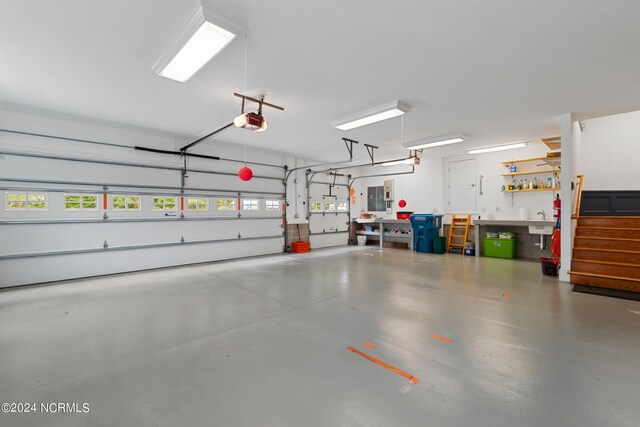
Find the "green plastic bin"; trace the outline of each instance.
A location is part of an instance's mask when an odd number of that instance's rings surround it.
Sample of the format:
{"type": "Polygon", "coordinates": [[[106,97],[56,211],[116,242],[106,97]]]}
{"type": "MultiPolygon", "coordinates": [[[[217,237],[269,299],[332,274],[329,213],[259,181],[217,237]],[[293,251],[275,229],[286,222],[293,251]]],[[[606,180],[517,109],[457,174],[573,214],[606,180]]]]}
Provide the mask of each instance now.
{"type": "Polygon", "coordinates": [[[512,259],[516,257],[516,239],[483,238],[484,252],[484,256],[491,257],[501,258],[512,259]]]}
{"type": "Polygon", "coordinates": [[[433,243],[434,253],[437,254],[445,254],[446,252],[446,238],[444,237],[439,237],[439,236],[433,238],[433,243]]]}

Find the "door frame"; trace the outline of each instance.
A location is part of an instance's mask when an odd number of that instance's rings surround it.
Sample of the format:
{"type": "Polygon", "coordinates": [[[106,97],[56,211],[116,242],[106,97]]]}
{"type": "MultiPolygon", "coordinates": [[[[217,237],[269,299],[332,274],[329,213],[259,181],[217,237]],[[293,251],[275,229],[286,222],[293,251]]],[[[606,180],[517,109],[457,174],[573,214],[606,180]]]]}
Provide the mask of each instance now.
{"type": "Polygon", "coordinates": [[[479,211],[478,207],[479,203],[479,190],[478,161],[476,157],[466,156],[460,157],[443,158],[443,173],[444,177],[443,182],[443,191],[445,195],[445,214],[457,214],[461,213],[468,214],[473,214],[477,215],[479,211]],[[450,164],[462,161],[468,161],[473,159],[474,169],[474,197],[474,210],[470,212],[452,211],[450,208],[450,184],[449,180],[450,168],[450,164]]]}

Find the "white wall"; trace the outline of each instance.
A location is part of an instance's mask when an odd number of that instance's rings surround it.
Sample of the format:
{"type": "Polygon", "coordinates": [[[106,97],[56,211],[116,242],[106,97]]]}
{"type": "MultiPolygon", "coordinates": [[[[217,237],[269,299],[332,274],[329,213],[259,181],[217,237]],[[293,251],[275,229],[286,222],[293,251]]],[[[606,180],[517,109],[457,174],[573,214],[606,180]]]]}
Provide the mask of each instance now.
{"type": "MultiPolygon", "coordinates": [[[[102,223],[80,224],[7,224],[6,221],[25,220],[43,220],[100,219],[106,211],[67,212],[63,210],[63,193],[49,192],[49,208],[47,212],[9,212],[0,208],[0,257],[16,254],[101,248],[104,240],[112,247],[161,243],[198,240],[236,238],[239,232],[242,236],[282,236],[282,212],[259,213],[271,219],[238,220],[102,223]]],[[[284,239],[279,237],[262,240],[250,240],[84,254],[62,255],[28,258],[0,259],[0,287],[42,282],[176,265],[282,252],[284,239]]],[[[180,172],[145,168],[139,168],[0,155],[0,178],[10,178],[180,187],[180,172]]],[[[187,138],[107,123],[0,110],[0,128],[131,145],[138,145],[173,150],[189,142],[187,138]]],[[[66,141],[0,132],[0,151],[42,153],[55,155],[180,167],[179,157],[136,151],[131,149],[66,141]]],[[[275,195],[255,195],[264,198],[282,199],[284,169],[250,165],[255,174],[279,178],[274,180],[254,179],[246,183],[236,177],[189,172],[185,192],[195,193],[194,188],[279,193],[275,195]]],[[[239,159],[244,158],[244,147],[212,140],[199,145],[195,152],[239,159]]],[[[283,154],[248,147],[246,160],[281,165],[304,164],[304,160],[292,159],[283,154]]],[[[142,211],[133,213],[107,211],[110,218],[163,219],[164,213],[151,210],[152,194],[142,196],[142,211]]],[[[235,174],[243,163],[239,163],[190,158],[188,167],[235,174]]],[[[77,189],[90,189],[99,194],[103,188],[72,185],[53,185],[14,183],[0,180],[0,185],[6,188],[77,189]]],[[[208,213],[184,212],[186,218],[223,216],[228,214],[215,211],[213,193],[238,195],[227,192],[209,192],[211,209],[208,213]]],[[[287,197],[292,201],[305,194],[304,183],[290,186],[287,197]]],[[[119,188],[124,192],[154,192],[154,190],[119,188]]],[[[295,213],[291,206],[286,215],[292,219],[295,213]]],[[[159,195],[171,192],[158,189],[159,195]]],[[[256,215],[241,211],[244,216],[256,215]]]]}
{"type": "Polygon", "coordinates": [[[576,147],[576,164],[574,168],[575,173],[584,175],[584,190],[640,190],[640,179],[638,175],[638,159],[640,159],[640,111],[587,120],[585,128],[576,147]]]}
{"type": "MultiPolygon", "coordinates": [[[[525,208],[530,219],[535,219],[539,210],[544,209],[548,220],[552,217],[553,192],[511,193],[501,193],[501,186],[507,184],[510,180],[500,175],[504,172],[501,162],[506,161],[544,156],[549,149],[540,142],[531,142],[527,147],[520,149],[475,155],[466,155],[442,158],[434,155],[427,149],[421,155],[421,164],[415,168],[415,174],[384,177],[368,178],[357,182],[358,201],[352,210],[352,217],[357,217],[362,210],[366,211],[366,187],[382,185],[384,180],[391,179],[395,180],[395,201],[393,205],[393,216],[398,211],[446,213],[446,170],[448,161],[472,158],[476,158],[477,175],[476,188],[479,192],[479,176],[483,175],[483,196],[478,195],[478,212],[483,218],[508,219],[520,219],[519,208],[525,208]],[[407,202],[406,208],[399,208],[396,202],[403,197],[407,202]]],[[[361,168],[358,173],[366,174],[395,172],[410,170],[408,166],[387,167],[377,166],[373,168],[361,168]]]]}

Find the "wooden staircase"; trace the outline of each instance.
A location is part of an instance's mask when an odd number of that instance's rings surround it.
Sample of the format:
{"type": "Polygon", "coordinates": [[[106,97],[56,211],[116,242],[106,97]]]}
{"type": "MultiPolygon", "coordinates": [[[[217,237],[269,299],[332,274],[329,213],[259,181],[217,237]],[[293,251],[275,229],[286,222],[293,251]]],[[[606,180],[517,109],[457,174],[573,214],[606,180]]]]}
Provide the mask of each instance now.
{"type": "Polygon", "coordinates": [[[627,291],[640,292],[640,217],[578,217],[574,242],[573,257],[570,274],[572,284],[599,287],[627,291]]]}
{"type": "Polygon", "coordinates": [[[460,251],[460,254],[464,254],[464,248],[468,238],[469,228],[471,221],[471,214],[464,217],[456,217],[456,215],[452,215],[451,223],[448,241],[448,250],[451,254],[451,249],[453,248],[460,251]]]}

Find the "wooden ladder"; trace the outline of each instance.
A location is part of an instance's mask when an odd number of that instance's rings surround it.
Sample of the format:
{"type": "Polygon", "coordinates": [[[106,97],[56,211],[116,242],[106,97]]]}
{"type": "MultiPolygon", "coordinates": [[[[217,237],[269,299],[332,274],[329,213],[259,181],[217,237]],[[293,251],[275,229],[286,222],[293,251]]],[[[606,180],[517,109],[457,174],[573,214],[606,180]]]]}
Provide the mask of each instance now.
{"type": "Polygon", "coordinates": [[[468,237],[469,229],[471,221],[471,215],[467,215],[466,217],[456,217],[456,215],[452,215],[450,230],[448,241],[448,250],[450,253],[452,248],[460,248],[460,254],[464,254],[464,247],[468,237]],[[455,239],[462,239],[461,242],[454,240],[455,239]],[[463,230],[463,235],[459,232],[463,230]],[[461,230],[457,232],[456,230],[461,230]]]}

